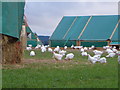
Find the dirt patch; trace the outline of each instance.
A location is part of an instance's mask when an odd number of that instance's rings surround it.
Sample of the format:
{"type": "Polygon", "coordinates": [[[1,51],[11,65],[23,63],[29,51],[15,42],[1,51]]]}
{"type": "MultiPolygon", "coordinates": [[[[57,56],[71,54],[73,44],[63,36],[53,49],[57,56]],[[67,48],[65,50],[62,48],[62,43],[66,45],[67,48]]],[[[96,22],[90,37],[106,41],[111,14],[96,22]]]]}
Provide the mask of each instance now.
{"type": "Polygon", "coordinates": [[[57,61],[55,60],[49,60],[51,59],[47,60],[43,60],[33,59],[25,59],[21,62],[25,64],[38,63],[45,63],[43,62],[52,63],[57,61]]]}
{"type": "Polygon", "coordinates": [[[25,64],[38,63],[64,63],[75,62],[72,60],[63,60],[59,61],[61,60],[48,59],[42,59],[44,60],[36,59],[25,59],[25,61],[24,59],[22,63],[25,64]]]}
{"type": "Polygon", "coordinates": [[[26,66],[23,64],[3,64],[2,67],[2,69],[13,69],[24,68],[26,66]]]}
{"type": "Polygon", "coordinates": [[[23,68],[27,65],[26,64],[39,63],[47,63],[51,64],[52,63],[64,63],[66,61],[61,61],[53,60],[47,59],[49,60],[45,60],[31,59],[26,59],[22,60],[23,61],[19,64],[2,64],[2,69],[14,69],[23,68]]]}
{"type": "Polygon", "coordinates": [[[87,62],[82,62],[71,60],[62,60],[60,61],[52,59],[43,59],[45,60],[37,59],[26,59],[22,60],[23,61],[19,64],[4,64],[2,65],[2,69],[13,69],[24,68],[28,65],[34,63],[48,64],[64,64],[69,65],[67,64],[71,65],[75,65],[76,63],[76,65],[81,64],[86,64],[84,65],[89,64],[91,63],[87,62]]]}

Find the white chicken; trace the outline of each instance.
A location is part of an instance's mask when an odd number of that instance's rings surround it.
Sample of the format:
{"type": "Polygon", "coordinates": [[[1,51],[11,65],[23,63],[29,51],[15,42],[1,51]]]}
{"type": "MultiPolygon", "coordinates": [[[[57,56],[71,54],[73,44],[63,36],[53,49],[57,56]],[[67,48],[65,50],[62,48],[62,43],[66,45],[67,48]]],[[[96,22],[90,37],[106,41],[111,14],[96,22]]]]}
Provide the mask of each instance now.
{"type": "Polygon", "coordinates": [[[82,48],[81,47],[80,52],[84,52],[84,49],[82,48]]]}
{"type": "Polygon", "coordinates": [[[113,57],[117,54],[114,53],[110,53],[105,57],[113,57]]]}
{"type": "Polygon", "coordinates": [[[30,44],[27,46],[32,47],[32,45],[30,44]]]}
{"type": "Polygon", "coordinates": [[[92,48],[90,47],[87,49],[92,50],[92,48]]]}
{"type": "Polygon", "coordinates": [[[117,51],[116,54],[119,55],[120,55],[120,51],[117,51]]]}
{"type": "Polygon", "coordinates": [[[64,48],[66,51],[67,47],[67,46],[65,46],[64,48]]]}
{"type": "Polygon", "coordinates": [[[86,47],[84,47],[84,50],[87,51],[89,49],[86,47]]]}
{"type": "Polygon", "coordinates": [[[48,48],[49,46],[50,45],[45,45],[45,48],[48,48]]]}
{"type": "Polygon", "coordinates": [[[72,45],[71,47],[73,50],[74,46],[74,45],[72,45]]]}
{"type": "Polygon", "coordinates": [[[63,55],[55,53],[54,51],[53,53],[53,58],[55,58],[57,60],[62,60],[63,55]]]}
{"type": "Polygon", "coordinates": [[[93,45],[90,47],[93,49],[96,47],[93,45]]]}
{"type": "Polygon", "coordinates": [[[52,52],[53,50],[50,48],[48,48],[48,52],[52,52]]]}
{"type": "Polygon", "coordinates": [[[35,49],[38,49],[40,47],[36,46],[35,49]]]}
{"type": "Polygon", "coordinates": [[[74,58],[74,54],[72,53],[70,53],[66,55],[65,60],[70,60],[74,58]]]}
{"type": "Polygon", "coordinates": [[[45,46],[42,46],[41,48],[41,52],[46,52],[46,50],[45,46]]]}
{"type": "Polygon", "coordinates": [[[106,49],[110,49],[110,46],[106,46],[106,49]]]}
{"type": "Polygon", "coordinates": [[[26,51],[27,49],[28,51],[33,49],[31,48],[33,47],[26,47],[26,51]]]}
{"type": "Polygon", "coordinates": [[[93,51],[95,55],[102,55],[104,53],[101,51],[95,50],[93,51]]]}
{"type": "Polygon", "coordinates": [[[118,50],[114,48],[111,50],[115,53],[119,51],[118,50]]]}
{"type": "Polygon", "coordinates": [[[93,57],[97,59],[99,62],[99,60],[101,56],[102,55],[94,55],[93,57]]]}
{"type": "Polygon", "coordinates": [[[113,53],[114,52],[110,49],[106,49],[106,51],[109,55],[109,53],[113,53]]]}
{"type": "Polygon", "coordinates": [[[60,48],[58,45],[56,48],[60,48]]]}
{"type": "Polygon", "coordinates": [[[36,49],[38,49],[42,46],[38,44],[35,48],[36,49]]]}
{"type": "Polygon", "coordinates": [[[107,63],[106,59],[107,58],[103,57],[99,59],[100,63],[107,63]]]}
{"type": "Polygon", "coordinates": [[[42,46],[38,44],[39,49],[40,47],[42,46]]]}
{"type": "Polygon", "coordinates": [[[83,46],[74,46],[74,49],[79,49],[83,48],[83,46]]]}
{"type": "Polygon", "coordinates": [[[40,52],[46,52],[46,48],[44,48],[40,50],[42,51],[40,52]]]}
{"type": "Polygon", "coordinates": [[[106,46],[103,46],[103,49],[106,49],[106,46]]]}
{"type": "Polygon", "coordinates": [[[97,58],[91,57],[88,53],[88,59],[91,63],[95,64],[98,60],[97,58]]]}
{"type": "Polygon", "coordinates": [[[88,55],[87,52],[82,52],[81,55],[83,56],[87,56],[88,55]]]}
{"type": "Polygon", "coordinates": [[[63,55],[64,56],[66,52],[67,51],[62,50],[58,52],[60,53],[59,54],[63,55]]]}
{"type": "Polygon", "coordinates": [[[55,52],[59,52],[60,51],[60,47],[58,45],[54,50],[55,52]]]}
{"type": "Polygon", "coordinates": [[[35,52],[33,51],[31,51],[30,54],[30,56],[35,56],[35,52]]]}
{"type": "Polygon", "coordinates": [[[114,46],[113,49],[116,49],[116,46],[114,46]]]}

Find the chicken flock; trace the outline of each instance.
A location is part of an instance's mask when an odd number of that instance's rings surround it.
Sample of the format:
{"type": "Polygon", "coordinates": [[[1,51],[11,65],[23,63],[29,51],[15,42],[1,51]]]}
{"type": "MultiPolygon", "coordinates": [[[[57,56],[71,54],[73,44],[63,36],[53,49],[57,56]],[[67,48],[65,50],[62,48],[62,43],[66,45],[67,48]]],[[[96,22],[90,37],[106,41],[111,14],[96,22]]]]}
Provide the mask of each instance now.
{"type": "MultiPolygon", "coordinates": [[[[89,61],[93,64],[97,63],[95,62],[103,63],[107,63],[107,58],[112,58],[116,56],[117,54],[118,58],[118,62],[120,65],[120,51],[117,50],[115,46],[114,47],[110,46],[103,46],[103,50],[101,51],[102,50],[97,50],[93,45],[90,47],[76,46],[72,45],[71,48],[72,49],[78,49],[82,56],[88,57],[88,61],[89,61]],[[90,49],[94,54],[92,57],[89,53],[90,49]],[[105,53],[106,53],[108,54],[104,57],[101,56],[105,53]]],[[[38,45],[33,49],[40,49],[42,53],[47,52],[49,52],[53,54],[53,58],[57,60],[63,60],[63,55],[64,56],[66,57],[64,59],[67,60],[71,60],[75,57],[74,53],[67,53],[67,51],[65,51],[69,48],[66,46],[65,45],[63,49],[62,49],[58,46],[53,49],[48,46],[50,45],[43,46],[45,45],[38,45]]],[[[35,55],[35,51],[32,50],[32,45],[28,45],[28,47],[26,47],[26,50],[30,51],[30,56],[35,56],[36,54],[35,55]]]]}

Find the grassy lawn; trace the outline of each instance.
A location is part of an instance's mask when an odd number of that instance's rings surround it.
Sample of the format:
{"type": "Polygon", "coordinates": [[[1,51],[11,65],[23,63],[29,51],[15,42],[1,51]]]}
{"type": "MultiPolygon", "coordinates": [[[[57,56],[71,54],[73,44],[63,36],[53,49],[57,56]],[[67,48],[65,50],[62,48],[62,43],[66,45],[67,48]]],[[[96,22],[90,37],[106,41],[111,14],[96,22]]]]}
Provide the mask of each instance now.
{"type": "MultiPolygon", "coordinates": [[[[107,58],[107,63],[105,64],[95,63],[97,64],[91,64],[87,59],[87,57],[83,57],[81,56],[79,51],[75,50],[76,51],[70,50],[67,52],[72,52],[75,54],[75,58],[73,60],[69,61],[57,61],[53,60],[52,55],[52,54],[48,52],[42,53],[38,50],[35,50],[36,54],[36,56],[34,57],[30,57],[29,55],[29,51],[25,51],[24,57],[27,62],[32,59],[33,60],[39,61],[37,62],[29,63],[25,63],[19,64],[20,68],[17,67],[17,65],[3,65],[3,71],[2,69],[3,75],[3,88],[117,88],[118,86],[118,68],[117,57],[111,58],[107,58]]],[[[104,53],[103,57],[105,55],[104,53]]]]}

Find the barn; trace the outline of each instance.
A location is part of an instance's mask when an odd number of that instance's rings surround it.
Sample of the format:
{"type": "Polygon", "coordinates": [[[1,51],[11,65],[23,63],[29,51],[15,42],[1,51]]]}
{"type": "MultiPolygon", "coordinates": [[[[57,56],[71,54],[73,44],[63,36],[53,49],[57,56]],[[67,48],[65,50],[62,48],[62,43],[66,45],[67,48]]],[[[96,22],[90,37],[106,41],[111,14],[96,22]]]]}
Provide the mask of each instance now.
{"type": "Polygon", "coordinates": [[[44,45],[48,45],[49,43],[49,37],[51,36],[38,36],[41,41],[44,45]]]}
{"type": "Polygon", "coordinates": [[[69,48],[72,45],[79,45],[89,47],[93,45],[97,47],[102,47],[108,45],[113,45],[115,44],[120,45],[118,35],[118,29],[120,21],[119,19],[119,15],[95,15],[93,16],[64,16],[58,25],[50,38],[50,46],[52,47],[56,47],[58,44],[61,47],[65,46],[66,44],[69,48]]]}
{"type": "Polygon", "coordinates": [[[28,25],[26,26],[27,38],[27,46],[30,45],[32,45],[32,47],[36,47],[38,44],[41,45],[42,45],[42,43],[40,39],[39,39],[37,34],[32,32],[32,31],[28,25]]]}
{"type": "Polygon", "coordinates": [[[25,3],[23,2],[0,2],[0,26],[1,24],[0,29],[1,27],[0,32],[0,49],[1,49],[0,51],[2,51],[1,58],[2,56],[1,63],[20,63],[22,58],[23,53],[22,50],[22,45],[20,39],[21,32],[22,28],[23,21],[24,11],[24,7],[25,3]]]}

